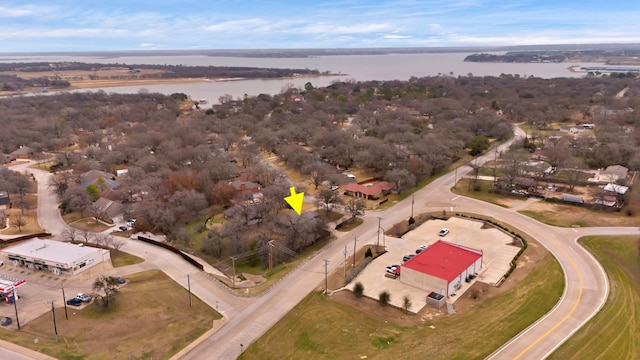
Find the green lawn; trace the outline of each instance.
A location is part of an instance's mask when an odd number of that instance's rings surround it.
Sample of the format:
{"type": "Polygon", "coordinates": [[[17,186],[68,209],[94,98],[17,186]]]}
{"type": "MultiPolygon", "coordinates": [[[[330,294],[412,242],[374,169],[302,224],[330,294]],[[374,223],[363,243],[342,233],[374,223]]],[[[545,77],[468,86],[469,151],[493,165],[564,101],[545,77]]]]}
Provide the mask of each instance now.
{"type": "Polygon", "coordinates": [[[144,261],[144,259],[128,253],[121,251],[116,251],[110,248],[110,254],[113,267],[118,268],[116,267],[121,267],[135,264],[140,263],[144,261]]]}
{"type": "Polygon", "coordinates": [[[492,192],[494,182],[486,180],[477,180],[477,186],[474,186],[474,181],[467,179],[460,179],[457,183],[455,187],[451,189],[452,192],[459,195],[465,196],[483,201],[503,207],[509,207],[500,201],[507,196],[492,192]]]}
{"type": "Polygon", "coordinates": [[[370,359],[482,359],[551,309],[561,296],[564,284],[562,271],[551,254],[546,254],[524,281],[518,284],[509,292],[489,300],[464,314],[449,316],[433,321],[426,319],[422,325],[405,327],[372,316],[346,305],[334,302],[315,292],[309,295],[260,339],[247,348],[241,359],[356,359],[365,357],[370,359]]]}
{"type": "Polygon", "coordinates": [[[640,310],[640,239],[633,237],[586,237],[579,241],[594,255],[603,266],[607,274],[610,284],[609,298],[601,311],[588,323],[556,351],[549,359],[640,359],[640,310]]]}

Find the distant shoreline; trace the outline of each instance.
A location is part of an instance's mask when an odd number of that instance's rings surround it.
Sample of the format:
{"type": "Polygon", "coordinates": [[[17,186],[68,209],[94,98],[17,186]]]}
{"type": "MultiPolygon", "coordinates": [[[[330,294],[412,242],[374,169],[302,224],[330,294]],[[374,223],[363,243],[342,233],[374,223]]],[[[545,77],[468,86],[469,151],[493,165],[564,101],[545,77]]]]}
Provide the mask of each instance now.
{"type": "MultiPolygon", "coordinates": [[[[78,80],[70,81],[70,86],[62,88],[51,88],[50,91],[54,93],[61,92],[79,90],[86,90],[117,87],[132,86],[147,86],[169,84],[204,83],[207,82],[225,82],[249,80],[277,80],[296,79],[298,77],[265,78],[246,78],[242,77],[228,78],[218,78],[214,79],[208,78],[181,78],[159,79],[130,79],[108,80],[78,80]]],[[[49,91],[44,91],[40,88],[30,88],[12,92],[4,91],[0,91],[0,97],[26,95],[46,94],[49,91]]],[[[347,74],[304,74],[299,77],[312,77],[337,76],[350,76],[347,74]]]]}

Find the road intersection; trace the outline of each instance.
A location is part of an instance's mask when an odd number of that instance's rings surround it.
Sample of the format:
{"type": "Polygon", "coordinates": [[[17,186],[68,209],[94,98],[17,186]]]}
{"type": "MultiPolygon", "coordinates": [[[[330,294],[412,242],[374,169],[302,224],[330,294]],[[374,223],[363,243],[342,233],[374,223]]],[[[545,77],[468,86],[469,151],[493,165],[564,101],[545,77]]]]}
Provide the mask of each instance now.
{"type": "MultiPolygon", "coordinates": [[[[328,260],[332,269],[343,263],[343,246],[351,244],[354,236],[360,239],[358,247],[368,243],[375,243],[379,224],[384,230],[399,222],[407,221],[412,211],[416,213],[438,211],[475,213],[490,216],[535,239],[554,255],[562,267],[565,278],[565,290],[555,307],[548,313],[490,355],[489,359],[543,359],[551,353],[599,311],[606,301],[609,289],[606,274],[596,259],[577,243],[578,238],[588,235],[640,235],[638,227],[560,228],[540,223],[515,211],[472,199],[454,195],[450,191],[456,180],[471,172],[471,166],[464,166],[442,176],[415,193],[413,198],[408,198],[383,211],[367,211],[363,224],[348,233],[336,233],[336,239],[305,261],[263,295],[252,297],[237,297],[205,273],[217,271],[205,263],[205,272],[197,272],[193,267],[167,251],[135,240],[128,240],[122,249],[145,259],[143,268],[159,268],[186,288],[186,275],[191,274],[191,291],[225,316],[222,326],[215,331],[210,331],[173,359],[235,359],[242,350],[260,337],[324,280],[324,261],[328,260]]],[[[38,181],[38,216],[41,227],[58,237],[66,227],[59,214],[56,197],[47,186],[51,175],[47,172],[27,168],[28,164],[14,166],[13,170],[25,170],[33,174],[38,181]]],[[[490,160],[496,155],[492,152],[474,161],[481,163],[490,160]]],[[[510,144],[503,144],[497,151],[503,150],[510,144]]],[[[524,135],[517,132],[516,137],[524,135]]]]}

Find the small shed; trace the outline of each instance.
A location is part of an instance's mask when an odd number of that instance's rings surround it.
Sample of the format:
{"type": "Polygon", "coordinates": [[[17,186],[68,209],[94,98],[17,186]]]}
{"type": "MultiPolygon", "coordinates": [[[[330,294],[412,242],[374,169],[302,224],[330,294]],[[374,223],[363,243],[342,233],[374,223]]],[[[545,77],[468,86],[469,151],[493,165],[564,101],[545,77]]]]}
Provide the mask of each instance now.
{"type": "Polygon", "coordinates": [[[569,194],[563,193],[562,196],[562,200],[567,202],[583,204],[584,202],[584,200],[582,196],[569,194]]]}

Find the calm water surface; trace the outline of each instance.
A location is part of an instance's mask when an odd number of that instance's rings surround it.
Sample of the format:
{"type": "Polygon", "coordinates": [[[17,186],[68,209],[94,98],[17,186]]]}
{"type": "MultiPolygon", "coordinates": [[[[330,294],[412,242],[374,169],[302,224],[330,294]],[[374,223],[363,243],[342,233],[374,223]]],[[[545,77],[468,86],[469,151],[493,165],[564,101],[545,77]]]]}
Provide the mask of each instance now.
{"type": "Polygon", "coordinates": [[[569,71],[569,66],[592,66],[601,64],[585,63],[473,63],[463,61],[468,53],[429,53],[425,54],[357,55],[343,55],[301,58],[270,58],[218,57],[198,55],[98,57],[76,56],[1,56],[0,62],[32,62],[41,61],[52,62],[69,61],[111,64],[117,63],[130,65],[139,64],[160,64],[194,66],[233,66],[310,69],[330,72],[339,76],[313,77],[302,77],[291,79],[224,81],[220,82],[206,81],[193,83],[114,87],[94,89],[120,93],[136,93],[142,89],[167,94],[183,92],[195,99],[205,99],[212,103],[217,103],[219,97],[228,94],[236,98],[246,95],[254,96],[261,93],[274,94],[281,92],[284,87],[291,86],[302,88],[306,82],[310,82],[317,87],[327,86],[336,81],[353,80],[359,81],[378,80],[408,80],[411,76],[419,77],[452,74],[456,76],[465,76],[469,74],[477,76],[498,76],[503,73],[546,78],[565,77],[582,77],[585,73],[569,71]]]}

